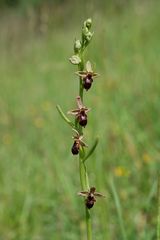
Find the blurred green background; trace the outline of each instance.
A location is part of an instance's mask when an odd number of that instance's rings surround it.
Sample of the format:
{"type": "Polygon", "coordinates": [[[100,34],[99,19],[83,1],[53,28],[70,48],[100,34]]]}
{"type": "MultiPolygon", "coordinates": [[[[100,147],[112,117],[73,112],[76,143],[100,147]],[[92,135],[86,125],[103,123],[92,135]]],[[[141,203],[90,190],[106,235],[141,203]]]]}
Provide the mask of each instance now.
{"type": "Polygon", "coordinates": [[[65,113],[75,107],[75,98],[78,93],[78,80],[74,73],[78,69],[69,63],[68,59],[73,53],[73,43],[75,38],[79,38],[83,21],[90,16],[93,21],[93,30],[95,34],[84,59],[92,61],[95,71],[100,73],[100,77],[95,80],[92,89],[85,96],[85,105],[93,109],[89,114],[89,123],[85,130],[85,140],[90,146],[96,136],[100,136],[100,142],[93,156],[87,161],[87,165],[91,186],[96,186],[97,190],[106,195],[105,199],[98,200],[92,212],[94,240],[119,240],[124,239],[135,240],[147,240],[156,239],[157,217],[157,179],[159,167],[160,149],[160,35],[159,27],[160,19],[160,1],[139,0],[131,1],[122,0],[94,1],[67,1],[63,0],[49,1],[32,0],[28,1],[22,0],[0,0],[0,7],[0,136],[0,240],[86,240],[84,213],[82,199],[76,196],[80,186],[77,158],[72,156],[70,151],[72,144],[72,130],[65,124],[56,111],[56,104],[60,104],[65,113]],[[114,187],[117,193],[121,207],[117,207],[115,200],[114,187]]]}

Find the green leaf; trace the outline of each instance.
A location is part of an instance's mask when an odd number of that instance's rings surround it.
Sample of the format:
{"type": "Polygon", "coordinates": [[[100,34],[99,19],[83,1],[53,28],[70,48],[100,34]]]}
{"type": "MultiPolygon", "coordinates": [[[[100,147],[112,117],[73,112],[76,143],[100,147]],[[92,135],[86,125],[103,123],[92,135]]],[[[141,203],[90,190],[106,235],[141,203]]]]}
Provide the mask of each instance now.
{"type": "Polygon", "coordinates": [[[60,115],[66,123],[68,123],[73,129],[75,127],[73,123],[69,120],[62,110],[58,104],[56,107],[60,115]]]}
{"type": "Polygon", "coordinates": [[[83,160],[83,162],[84,162],[92,155],[98,144],[99,140],[98,136],[95,140],[95,141],[92,146],[89,150],[87,154],[83,160]]]}
{"type": "Polygon", "coordinates": [[[70,59],[69,57],[70,62],[75,65],[79,65],[77,64],[81,63],[81,60],[79,56],[77,55],[73,55],[70,59]]]}

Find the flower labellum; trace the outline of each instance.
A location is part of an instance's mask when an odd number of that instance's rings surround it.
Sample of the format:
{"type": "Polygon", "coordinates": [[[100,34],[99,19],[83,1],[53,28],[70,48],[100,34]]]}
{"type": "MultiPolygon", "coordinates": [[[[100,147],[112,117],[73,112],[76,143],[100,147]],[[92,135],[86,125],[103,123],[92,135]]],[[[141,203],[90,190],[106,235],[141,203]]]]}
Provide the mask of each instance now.
{"type": "Polygon", "coordinates": [[[74,141],[73,145],[71,149],[71,151],[73,155],[77,155],[79,152],[79,145],[77,141],[74,141]]]}
{"type": "Polygon", "coordinates": [[[84,110],[82,111],[81,112],[81,113],[79,117],[78,116],[79,124],[84,127],[87,125],[87,115],[84,110]]]}
{"type": "Polygon", "coordinates": [[[87,76],[83,78],[83,86],[85,90],[86,88],[87,92],[91,87],[93,80],[93,78],[91,74],[87,74],[87,76]]]}

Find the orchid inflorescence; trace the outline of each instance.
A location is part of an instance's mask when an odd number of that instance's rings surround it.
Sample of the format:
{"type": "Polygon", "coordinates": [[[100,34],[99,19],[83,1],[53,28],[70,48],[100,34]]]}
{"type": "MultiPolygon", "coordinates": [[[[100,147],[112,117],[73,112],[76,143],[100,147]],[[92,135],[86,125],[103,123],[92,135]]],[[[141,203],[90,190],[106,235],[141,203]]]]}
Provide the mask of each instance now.
{"type": "Polygon", "coordinates": [[[71,148],[72,155],[79,155],[79,171],[82,191],[78,194],[85,197],[86,214],[87,230],[87,235],[88,239],[91,239],[91,231],[90,214],[89,209],[93,207],[93,206],[96,201],[96,196],[103,196],[102,194],[95,192],[96,187],[89,187],[89,183],[87,171],[85,161],[91,156],[95,149],[98,143],[98,139],[96,139],[91,148],[85,148],[89,146],[83,141],[84,136],[83,133],[83,129],[88,123],[88,118],[87,114],[91,109],[86,107],[83,102],[83,94],[84,88],[87,92],[91,88],[94,78],[98,76],[98,73],[94,72],[92,68],[92,65],[90,61],[87,61],[84,65],[84,52],[91,40],[94,33],[90,31],[92,23],[91,19],[87,19],[83,24],[82,31],[82,36],[81,40],[75,40],[74,45],[74,55],[71,57],[69,59],[72,64],[78,66],[78,70],[76,74],[79,78],[79,94],[76,98],[77,108],[69,111],[67,113],[74,116],[74,123],[63,113],[59,105],[57,108],[59,112],[62,117],[72,128],[74,132],[73,139],[73,144],[71,148]],[[86,153],[86,149],[90,149],[87,151],[86,153]]]}

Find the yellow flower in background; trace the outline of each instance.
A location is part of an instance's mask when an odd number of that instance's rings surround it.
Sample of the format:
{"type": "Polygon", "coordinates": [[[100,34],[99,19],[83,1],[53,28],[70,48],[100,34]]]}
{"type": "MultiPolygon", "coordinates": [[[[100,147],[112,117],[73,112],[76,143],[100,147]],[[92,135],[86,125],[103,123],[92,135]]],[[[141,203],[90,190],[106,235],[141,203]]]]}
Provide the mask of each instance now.
{"type": "Polygon", "coordinates": [[[124,176],[129,176],[130,174],[129,170],[123,167],[123,166],[119,166],[115,168],[114,169],[114,175],[119,177],[124,176]]]}
{"type": "Polygon", "coordinates": [[[151,156],[147,153],[144,153],[142,157],[143,161],[146,163],[150,163],[152,160],[151,156]]]}

